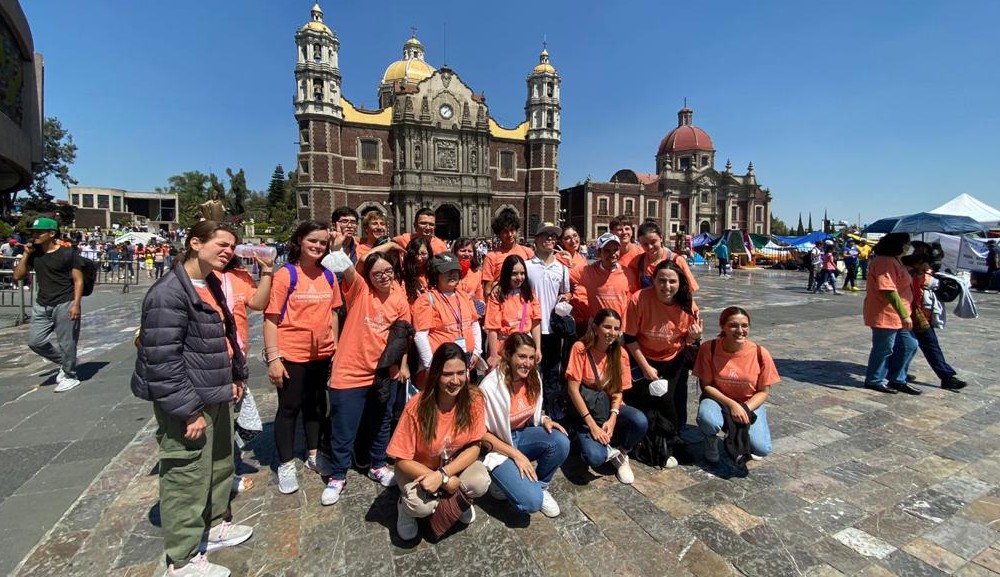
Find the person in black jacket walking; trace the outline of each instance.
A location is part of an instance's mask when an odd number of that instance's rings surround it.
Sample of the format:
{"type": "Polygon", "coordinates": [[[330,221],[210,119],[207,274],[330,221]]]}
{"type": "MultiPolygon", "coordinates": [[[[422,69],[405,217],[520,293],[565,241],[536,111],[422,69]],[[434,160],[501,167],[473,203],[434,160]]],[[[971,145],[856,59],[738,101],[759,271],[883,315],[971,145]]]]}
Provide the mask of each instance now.
{"type": "Polygon", "coordinates": [[[153,285],[144,297],[137,360],[130,387],[137,397],[151,401],[158,426],[160,493],[160,512],[168,567],[166,575],[192,575],[229,576],[229,569],[209,563],[202,552],[242,543],[251,537],[253,528],[224,521],[233,477],[233,432],[232,403],[242,396],[247,373],[246,360],[238,344],[234,319],[226,304],[220,281],[212,272],[222,270],[232,257],[237,236],[224,224],[202,220],[189,231],[183,260],[153,285]]]}

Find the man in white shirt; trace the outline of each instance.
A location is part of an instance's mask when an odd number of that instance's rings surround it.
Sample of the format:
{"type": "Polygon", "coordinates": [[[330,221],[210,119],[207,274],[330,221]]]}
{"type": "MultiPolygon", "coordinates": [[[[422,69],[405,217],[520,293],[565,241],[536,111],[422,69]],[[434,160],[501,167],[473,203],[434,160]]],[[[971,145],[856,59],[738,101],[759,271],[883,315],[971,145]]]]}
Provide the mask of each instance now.
{"type": "Polygon", "coordinates": [[[570,286],[568,269],[555,258],[554,249],[562,232],[560,228],[550,223],[541,223],[534,237],[535,255],[526,261],[526,272],[540,305],[541,321],[541,345],[542,357],[539,367],[543,385],[543,412],[556,420],[562,417],[564,404],[561,382],[563,373],[561,364],[563,343],[563,336],[551,330],[551,316],[557,303],[569,301],[570,286]]]}

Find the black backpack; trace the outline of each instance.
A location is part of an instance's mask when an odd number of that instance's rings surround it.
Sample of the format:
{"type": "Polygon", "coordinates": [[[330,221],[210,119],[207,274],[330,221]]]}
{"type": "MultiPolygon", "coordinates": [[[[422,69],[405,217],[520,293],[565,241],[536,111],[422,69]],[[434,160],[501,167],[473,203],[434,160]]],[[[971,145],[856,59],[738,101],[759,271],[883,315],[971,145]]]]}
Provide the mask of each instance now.
{"type": "Polygon", "coordinates": [[[97,263],[90,259],[84,257],[78,253],[74,252],[73,256],[77,261],[80,266],[80,269],[83,275],[83,296],[90,296],[93,292],[97,277],[98,271],[97,263]]]}

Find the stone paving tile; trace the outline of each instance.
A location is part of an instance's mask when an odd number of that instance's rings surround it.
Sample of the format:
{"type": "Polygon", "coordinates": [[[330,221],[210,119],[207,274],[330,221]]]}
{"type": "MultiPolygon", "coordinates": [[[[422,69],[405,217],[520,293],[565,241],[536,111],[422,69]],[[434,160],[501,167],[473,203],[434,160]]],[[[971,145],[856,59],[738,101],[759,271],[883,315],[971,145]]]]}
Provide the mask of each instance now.
{"type": "MultiPolygon", "coordinates": [[[[657,471],[635,463],[636,483],[630,487],[619,485],[609,471],[591,472],[574,456],[550,486],[563,511],[557,519],[516,514],[509,505],[486,498],[477,501],[478,521],[432,543],[425,526],[418,541],[403,544],[395,534],[395,489],[384,490],[352,470],[341,502],[330,508],[317,504],[323,484],[315,475],[300,471],[301,491],[288,497],[276,491],[273,442],[268,432],[243,455],[257,486],[233,501],[234,519],[255,525],[255,537],[242,546],[209,554],[239,575],[527,576],[540,575],[818,576],[961,575],[975,577],[1000,573],[1000,533],[994,530],[1000,515],[1000,452],[994,444],[1000,430],[1000,369],[981,363],[1000,333],[992,319],[1000,318],[1000,298],[983,300],[979,322],[960,321],[939,335],[950,360],[974,383],[960,395],[927,386],[920,398],[889,397],[860,388],[865,348],[844,346],[860,329],[856,307],[826,300],[803,306],[831,306],[831,317],[813,321],[793,307],[769,307],[763,295],[754,318],[765,320],[753,335],[770,349],[785,377],[769,400],[775,451],[763,461],[753,462],[747,478],[730,477],[730,466],[701,464],[657,471]],[[816,344],[802,360],[802,338],[816,344]]],[[[21,566],[16,575],[153,575],[162,572],[162,543],[158,529],[155,439],[148,426],[100,473],[80,499],[21,566]]],[[[733,295],[707,278],[698,300],[708,312],[733,295]]],[[[95,441],[52,445],[81,463],[103,446],[95,441]]],[[[275,413],[275,395],[263,382],[251,381],[266,420],[275,413]]],[[[108,420],[102,434],[112,439],[119,421],[149,410],[140,404],[108,420]]],[[[917,368],[924,382],[933,383],[921,360],[917,368]]],[[[691,414],[698,396],[692,381],[691,414]]]]}

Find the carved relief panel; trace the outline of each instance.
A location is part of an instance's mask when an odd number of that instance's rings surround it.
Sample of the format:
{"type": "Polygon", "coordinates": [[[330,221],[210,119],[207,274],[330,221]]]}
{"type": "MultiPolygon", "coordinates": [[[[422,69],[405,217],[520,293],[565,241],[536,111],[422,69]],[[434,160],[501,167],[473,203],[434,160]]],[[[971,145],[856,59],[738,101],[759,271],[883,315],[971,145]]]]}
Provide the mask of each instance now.
{"type": "Polygon", "coordinates": [[[438,170],[450,170],[454,171],[458,170],[458,143],[453,140],[435,140],[435,168],[438,170]]]}

